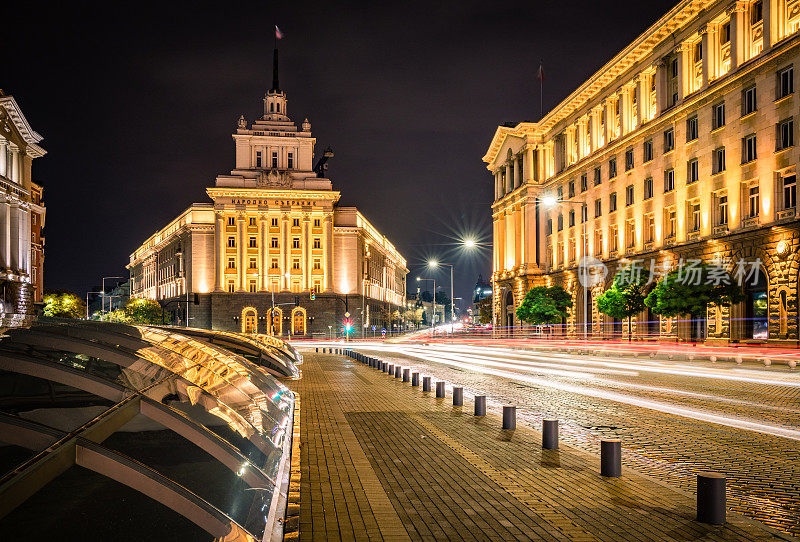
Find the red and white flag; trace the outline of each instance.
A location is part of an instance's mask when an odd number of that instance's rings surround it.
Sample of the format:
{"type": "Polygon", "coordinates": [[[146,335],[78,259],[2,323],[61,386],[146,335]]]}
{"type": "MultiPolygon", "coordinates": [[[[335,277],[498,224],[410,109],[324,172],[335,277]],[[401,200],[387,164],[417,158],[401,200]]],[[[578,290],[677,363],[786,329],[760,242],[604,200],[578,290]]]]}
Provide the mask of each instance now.
{"type": "Polygon", "coordinates": [[[281,39],[285,36],[284,35],[280,30],[276,24],[275,29],[275,35],[276,39],[281,39]]]}

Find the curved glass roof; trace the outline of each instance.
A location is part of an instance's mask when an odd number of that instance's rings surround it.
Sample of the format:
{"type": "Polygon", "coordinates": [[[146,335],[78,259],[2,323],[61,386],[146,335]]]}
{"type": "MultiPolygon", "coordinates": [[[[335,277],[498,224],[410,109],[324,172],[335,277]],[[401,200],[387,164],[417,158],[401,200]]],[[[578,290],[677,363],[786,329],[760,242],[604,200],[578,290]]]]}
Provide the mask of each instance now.
{"type": "MultiPolygon", "coordinates": [[[[11,330],[0,342],[0,377],[10,373],[48,380],[97,395],[113,403],[100,417],[119,417],[118,411],[128,408],[173,430],[205,449],[251,486],[232,496],[228,505],[217,511],[223,515],[222,523],[230,522],[230,533],[244,532],[260,539],[270,518],[265,511],[284,508],[271,506],[281,493],[275,490],[288,459],[291,421],[294,411],[294,395],[263,367],[218,345],[168,329],[81,321],[44,321],[27,329],[11,330]],[[214,424],[226,426],[231,433],[219,432],[214,424]],[[134,400],[136,407],[123,407],[134,400]],[[233,438],[233,434],[243,438],[242,443],[233,438]]],[[[0,501],[4,491],[50,455],[59,453],[59,445],[52,445],[0,480],[0,501]]],[[[13,437],[2,434],[23,423],[9,417],[2,424],[3,409],[0,407],[0,440],[7,442],[30,435],[48,431],[47,426],[25,426],[27,432],[13,437]]],[[[108,454],[120,470],[138,469],[139,465],[107,450],[87,450],[87,457],[108,454]]],[[[170,484],[141,466],[153,484],[170,484]]],[[[13,397],[3,403],[11,416],[25,415],[7,407],[14,402],[13,397]]],[[[89,427],[76,427],[62,439],[86,431],[89,427]]],[[[180,494],[176,498],[194,499],[196,495],[187,496],[174,488],[180,494]]],[[[30,442],[40,443],[41,439],[30,438],[30,442]]],[[[213,529],[228,529],[216,525],[213,529]]]]}

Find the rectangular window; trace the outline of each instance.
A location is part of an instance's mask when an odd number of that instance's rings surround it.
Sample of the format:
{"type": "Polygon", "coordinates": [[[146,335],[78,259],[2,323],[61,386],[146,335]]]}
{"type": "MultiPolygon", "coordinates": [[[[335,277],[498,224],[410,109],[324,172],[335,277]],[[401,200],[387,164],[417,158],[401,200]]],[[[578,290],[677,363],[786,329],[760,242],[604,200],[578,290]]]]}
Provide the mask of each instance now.
{"type": "Polygon", "coordinates": [[[299,249],[300,247],[300,239],[295,237],[292,241],[292,248],[295,249],[299,249]]]}
{"type": "Polygon", "coordinates": [[[728,224],[728,199],[727,195],[719,195],[717,198],[717,225],[724,225],[728,224]]]}
{"type": "Polygon", "coordinates": [[[293,259],[292,262],[292,269],[295,270],[299,270],[300,268],[300,260],[298,259],[293,259]]]}
{"type": "Polygon", "coordinates": [[[228,293],[234,293],[235,291],[235,284],[233,280],[229,280],[227,284],[227,289],[228,293]]]}
{"type": "Polygon", "coordinates": [[[792,94],[793,92],[793,67],[788,67],[777,72],[777,87],[776,98],[781,99],[792,94]]]}
{"type": "Polygon", "coordinates": [[[635,247],[636,243],[636,229],[634,220],[627,220],[626,223],[625,236],[626,248],[631,248],[635,247]]]}
{"type": "Polygon", "coordinates": [[[630,206],[633,205],[634,201],[634,185],[630,185],[626,187],[626,206],[630,206]]]}
{"type": "Polygon", "coordinates": [[[645,236],[646,242],[650,243],[655,241],[656,230],[655,225],[655,221],[654,214],[650,214],[646,215],[645,220],[646,229],[645,230],[645,236]]]}
{"type": "Polygon", "coordinates": [[[751,7],[750,21],[751,25],[755,25],[763,20],[763,6],[762,1],[758,1],[753,3],[751,7]]]}
{"type": "Polygon", "coordinates": [[[580,178],[580,188],[581,192],[585,192],[588,188],[588,177],[587,173],[583,173],[580,178]]]}
{"type": "Polygon", "coordinates": [[[557,227],[558,231],[562,231],[563,229],[563,215],[561,214],[560,213],[557,219],[557,227]]]}
{"type": "Polygon", "coordinates": [[[646,140],[643,144],[643,162],[645,163],[651,161],[653,158],[653,144],[652,140],[646,140]]]}
{"type": "Polygon", "coordinates": [[[315,219],[314,218],[313,227],[317,228],[320,227],[321,223],[320,219],[315,219]]]}
{"type": "Polygon", "coordinates": [[[279,248],[278,242],[278,238],[276,237],[272,237],[271,240],[271,248],[279,248]]]}
{"type": "Polygon", "coordinates": [[[231,216],[229,216],[227,222],[228,226],[235,226],[235,217],[231,216]]]}
{"type": "Polygon", "coordinates": [[[616,177],[617,173],[617,169],[616,158],[614,157],[609,160],[609,179],[616,177]]]}
{"type": "Polygon", "coordinates": [[[703,56],[702,51],[702,41],[698,42],[694,45],[694,62],[697,63],[701,61],[702,61],[703,56]]]}
{"type": "Polygon", "coordinates": [[[616,192],[614,192],[610,194],[609,199],[609,213],[614,212],[617,210],[617,196],[616,192]]]}
{"type": "Polygon", "coordinates": [[[581,206],[581,222],[584,223],[588,220],[588,207],[586,206],[581,206]]]}
{"type": "Polygon", "coordinates": [[[725,125],[725,106],[724,102],[712,106],[712,130],[717,129],[725,125]]]}
{"type": "Polygon", "coordinates": [[[666,228],[667,238],[671,238],[675,237],[677,229],[677,212],[673,209],[669,209],[666,213],[666,228]]]}
{"type": "Polygon", "coordinates": [[[257,168],[261,168],[262,166],[262,152],[260,151],[256,151],[256,166],[257,168]]]}
{"type": "Polygon", "coordinates": [[[776,150],[779,151],[793,146],[793,117],[779,122],[776,128],[776,150]]]}
{"type": "Polygon", "coordinates": [[[278,218],[272,218],[271,221],[271,226],[273,227],[277,227],[279,224],[278,218]]]}
{"type": "Polygon", "coordinates": [[[227,268],[230,269],[235,269],[236,267],[235,258],[231,257],[229,257],[227,263],[227,268]]]}
{"type": "Polygon", "coordinates": [[[742,138],[742,164],[747,163],[756,160],[757,156],[756,151],[756,134],[751,134],[742,138]]]}
{"type": "Polygon", "coordinates": [[[257,225],[255,217],[250,217],[248,222],[249,226],[255,226],[257,225]]]}
{"type": "Polygon", "coordinates": [[[674,173],[674,169],[670,168],[664,172],[664,192],[670,192],[675,189],[674,173]]]}
{"type": "Polygon", "coordinates": [[[236,245],[235,237],[231,237],[233,236],[229,237],[228,236],[228,241],[227,246],[230,248],[234,248],[236,245]]]}
{"type": "Polygon", "coordinates": [[[563,187],[561,186],[560,185],[557,189],[557,200],[559,201],[563,200],[563,187]]]}
{"type": "Polygon", "coordinates": [[[742,116],[750,114],[757,110],[756,91],[756,86],[752,85],[742,91],[742,116]]]}
{"type": "Polygon", "coordinates": [[[257,267],[257,262],[256,258],[250,258],[249,261],[249,269],[256,269],[257,267]]]}
{"type": "Polygon", "coordinates": [[[250,237],[249,238],[249,248],[257,248],[257,238],[252,236],[250,237]]]}
{"type": "Polygon", "coordinates": [[[668,128],[670,129],[665,130],[663,134],[664,140],[664,153],[671,152],[674,148],[674,132],[673,128],[668,128]]]}
{"type": "Polygon", "coordinates": [[[783,209],[791,209],[796,207],[796,174],[793,174],[782,177],[783,205],[783,209]]]}
{"type": "Polygon", "coordinates": [[[575,185],[574,181],[569,181],[568,186],[568,198],[573,198],[575,195],[575,185]]]}
{"type": "Polygon", "coordinates": [[[250,279],[248,285],[248,290],[250,293],[254,293],[257,291],[257,287],[256,280],[250,279]]]}
{"type": "Polygon", "coordinates": [[[568,227],[573,227],[575,224],[575,214],[574,210],[570,210],[568,216],[568,227]]]}
{"type": "Polygon", "coordinates": [[[700,230],[701,218],[700,207],[700,203],[689,203],[689,213],[690,225],[689,232],[696,232],[700,230]]]}
{"type": "Polygon", "coordinates": [[[546,225],[546,235],[551,235],[553,230],[553,222],[551,218],[548,218],[546,225]]]}
{"type": "Polygon", "coordinates": [[[313,260],[313,269],[316,270],[320,270],[321,268],[321,260],[318,258],[317,258],[313,260]]]}
{"type": "Polygon", "coordinates": [[[300,219],[298,218],[293,218],[292,221],[292,227],[299,227],[300,225],[300,219]]]}
{"type": "Polygon", "coordinates": [[[313,248],[316,249],[320,249],[321,247],[321,239],[317,238],[314,238],[313,243],[313,248]]]}
{"type": "Polygon", "coordinates": [[[716,174],[721,172],[726,169],[725,160],[725,147],[721,147],[713,150],[712,174],[716,174]]]}
{"type": "Polygon", "coordinates": [[[755,217],[759,216],[759,189],[758,185],[749,187],[748,192],[748,217],[755,217]]]}
{"type": "Polygon", "coordinates": [[[696,158],[688,161],[687,164],[687,184],[691,184],[699,180],[699,163],[696,158]]]}
{"type": "Polygon", "coordinates": [[[597,186],[601,184],[601,169],[599,166],[594,169],[594,185],[597,186]]]}
{"type": "Polygon", "coordinates": [[[647,200],[652,198],[654,194],[653,193],[653,181],[652,177],[649,177],[644,180],[644,199],[647,200]]]}
{"type": "Polygon", "coordinates": [[[727,22],[721,26],[720,31],[720,42],[723,46],[731,41],[731,22],[727,22]]]}
{"type": "Polygon", "coordinates": [[[633,149],[628,149],[625,153],[625,170],[628,171],[634,168],[634,156],[633,149]]]}
{"type": "Polygon", "coordinates": [[[686,137],[687,142],[695,140],[698,138],[698,121],[697,114],[687,119],[686,128],[687,132],[686,137]]]}
{"type": "Polygon", "coordinates": [[[603,249],[603,230],[595,230],[594,249],[594,255],[598,256],[602,255],[603,249]]]}
{"type": "Polygon", "coordinates": [[[601,199],[596,199],[594,204],[595,210],[595,216],[596,218],[601,216],[602,214],[602,203],[601,199]]]}
{"type": "Polygon", "coordinates": [[[613,253],[617,252],[619,248],[619,241],[618,228],[615,224],[609,227],[609,251],[613,253]]]}
{"type": "Polygon", "coordinates": [[[278,156],[277,152],[273,152],[272,155],[272,168],[277,168],[278,166],[278,156]]]}
{"type": "Polygon", "coordinates": [[[279,268],[278,259],[276,258],[272,258],[271,261],[271,268],[273,269],[277,269],[279,268]]]}
{"type": "Polygon", "coordinates": [[[288,153],[287,161],[287,165],[288,169],[294,169],[293,153],[291,152],[288,153]]]}

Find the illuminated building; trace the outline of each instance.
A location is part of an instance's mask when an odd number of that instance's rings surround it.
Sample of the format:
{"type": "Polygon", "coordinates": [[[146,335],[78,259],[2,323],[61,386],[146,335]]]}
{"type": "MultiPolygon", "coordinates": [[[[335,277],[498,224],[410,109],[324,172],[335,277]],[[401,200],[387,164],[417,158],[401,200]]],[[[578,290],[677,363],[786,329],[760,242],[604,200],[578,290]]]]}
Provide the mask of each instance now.
{"type": "MultiPolygon", "coordinates": [[[[746,340],[797,343],[798,228],[797,209],[798,118],[800,78],[800,3],[796,0],[731,1],[685,0],[672,9],[537,122],[499,126],[484,159],[494,177],[495,197],[492,207],[494,230],[494,318],[497,326],[518,326],[514,313],[526,291],[535,284],[561,284],[575,296],[568,322],[575,331],[588,324],[591,337],[606,337],[616,326],[596,309],[596,300],[625,258],[674,267],[681,258],[762,260],[756,285],[746,287],[747,300],[730,307],[709,307],[705,328],[708,341],[746,340]],[[610,270],[605,282],[585,291],[578,282],[577,267],[584,255],[602,260],[610,270]],[[557,198],[556,206],[546,207],[542,198],[557,198]]],[[[657,317],[646,311],[638,317],[634,335],[690,339],[690,323],[657,317]]]]}
{"type": "Polygon", "coordinates": [[[147,239],[130,257],[131,296],[159,300],[184,324],[188,305],[189,326],[248,332],[306,335],[312,332],[326,333],[341,326],[347,311],[356,325],[391,329],[390,315],[404,305],[406,262],[392,244],[354,207],[337,207],[340,194],[324,176],[325,156],[313,167],[315,141],[307,118],[299,129],[288,115],[286,94],[279,86],[276,51],[272,86],[264,98],[263,116],[251,124],[241,117],[233,137],[235,148],[235,168],[227,175],[218,175],[215,185],[206,189],[212,203],[195,203],[164,228],[147,239]]]}
{"type": "Polygon", "coordinates": [[[41,201],[42,187],[32,182],[32,161],[46,153],[38,144],[43,138],[32,129],[13,96],[6,96],[0,89],[0,286],[2,290],[2,306],[0,310],[0,327],[12,327],[29,324],[33,313],[33,304],[42,301],[43,270],[44,251],[41,231],[44,224],[45,210],[41,201]]]}

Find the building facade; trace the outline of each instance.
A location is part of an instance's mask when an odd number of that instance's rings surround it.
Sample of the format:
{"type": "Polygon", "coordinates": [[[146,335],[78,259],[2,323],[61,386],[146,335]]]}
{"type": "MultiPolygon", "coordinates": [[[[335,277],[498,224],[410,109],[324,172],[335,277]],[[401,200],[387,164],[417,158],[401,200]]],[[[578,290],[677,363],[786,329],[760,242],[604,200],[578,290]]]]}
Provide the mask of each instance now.
{"type": "Polygon", "coordinates": [[[264,97],[263,116],[250,124],[241,116],[234,134],[235,168],[227,175],[217,176],[215,185],[206,189],[212,203],[196,203],[146,241],[130,256],[131,296],[158,300],[180,323],[221,330],[300,336],[338,331],[347,317],[359,328],[366,326],[390,327],[391,313],[404,305],[406,261],[391,243],[354,207],[338,207],[340,194],[324,174],[324,157],[313,167],[315,141],[308,118],[298,127],[287,114],[287,98],[279,86],[276,50],[272,87],[264,97]]]}
{"type": "MultiPolygon", "coordinates": [[[[709,306],[702,338],[712,341],[766,341],[796,344],[798,340],[798,228],[796,175],[798,162],[797,123],[800,58],[800,0],[684,0],[679,3],[538,122],[499,126],[484,160],[494,177],[495,199],[492,205],[494,232],[494,324],[513,330],[516,325],[515,310],[531,285],[561,284],[573,295],[574,305],[566,322],[577,332],[585,328],[590,337],[605,337],[618,331],[617,325],[598,312],[596,301],[622,265],[634,261],[667,270],[691,259],[728,262],[756,262],[756,273],[744,288],[746,300],[733,306],[709,306]],[[578,277],[580,263],[597,258],[609,269],[604,281],[584,288],[578,277]]],[[[675,339],[693,338],[693,325],[680,319],[659,318],[646,310],[635,319],[634,335],[675,339]]]]}
{"type": "Polygon", "coordinates": [[[42,156],[46,153],[38,144],[43,138],[32,129],[13,96],[6,96],[0,89],[0,286],[2,290],[2,307],[0,311],[0,328],[28,325],[33,317],[35,303],[42,301],[44,246],[42,231],[44,225],[45,209],[42,202],[42,187],[32,181],[32,163],[34,159],[42,156]]]}

